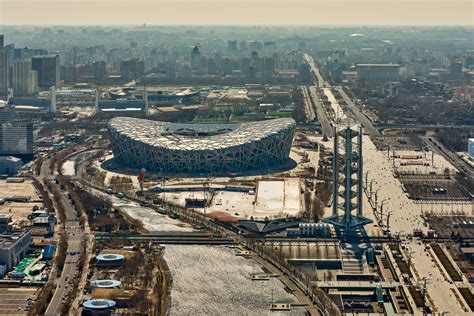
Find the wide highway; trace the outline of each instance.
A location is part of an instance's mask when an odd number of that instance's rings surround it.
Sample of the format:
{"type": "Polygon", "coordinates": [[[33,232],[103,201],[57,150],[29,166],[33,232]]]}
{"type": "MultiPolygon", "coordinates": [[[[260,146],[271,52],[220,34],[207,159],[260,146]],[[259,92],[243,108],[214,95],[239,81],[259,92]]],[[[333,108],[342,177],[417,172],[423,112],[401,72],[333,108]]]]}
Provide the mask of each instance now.
{"type": "Polygon", "coordinates": [[[350,110],[352,112],[355,119],[362,124],[366,131],[372,136],[377,137],[381,136],[381,135],[377,128],[374,127],[371,122],[366,116],[365,114],[361,112],[357,106],[354,103],[341,86],[336,86],[335,88],[343,99],[350,110]]]}
{"type": "MultiPolygon", "coordinates": [[[[79,260],[82,250],[84,234],[75,209],[68,197],[67,192],[62,192],[61,185],[54,180],[56,178],[52,172],[50,166],[51,160],[46,160],[41,167],[40,175],[38,180],[42,182],[47,189],[49,183],[61,193],[60,198],[59,205],[55,205],[57,212],[64,212],[65,217],[64,228],[61,232],[67,234],[67,252],[63,268],[60,276],[56,281],[56,288],[47,308],[45,314],[48,315],[57,315],[61,314],[61,310],[69,292],[72,290],[72,282],[78,273],[79,260]]],[[[49,192],[50,196],[54,193],[49,192]]]]}

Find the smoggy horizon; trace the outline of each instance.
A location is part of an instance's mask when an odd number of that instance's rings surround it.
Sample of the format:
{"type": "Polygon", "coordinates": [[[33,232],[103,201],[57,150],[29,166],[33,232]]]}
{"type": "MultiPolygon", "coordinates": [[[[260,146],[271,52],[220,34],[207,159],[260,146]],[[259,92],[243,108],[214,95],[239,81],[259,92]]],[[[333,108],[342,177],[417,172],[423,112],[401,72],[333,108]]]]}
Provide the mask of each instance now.
{"type": "Polygon", "coordinates": [[[372,0],[355,1],[329,0],[296,0],[292,1],[276,0],[203,0],[166,0],[162,1],[142,0],[129,1],[119,0],[80,1],[76,0],[0,0],[0,25],[88,25],[92,26],[109,25],[178,25],[225,26],[238,25],[325,26],[473,26],[473,3],[468,0],[433,1],[425,0],[406,1],[372,0]]]}

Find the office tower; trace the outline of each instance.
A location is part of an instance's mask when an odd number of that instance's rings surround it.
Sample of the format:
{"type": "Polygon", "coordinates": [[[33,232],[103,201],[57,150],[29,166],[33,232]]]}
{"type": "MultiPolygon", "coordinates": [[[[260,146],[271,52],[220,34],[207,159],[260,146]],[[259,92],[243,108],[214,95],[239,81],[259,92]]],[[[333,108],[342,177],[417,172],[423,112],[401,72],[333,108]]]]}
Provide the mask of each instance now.
{"type": "Polygon", "coordinates": [[[133,80],[137,80],[142,78],[144,74],[144,62],[136,59],[131,59],[133,60],[128,60],[120,62],[120,68],[121,76],[122,80],[130,81],[133,80]]]}
{"type": "Polygon", "coordinates": [[[239,44],[240,52],[244,52],[247,51],[247,42],[245,41],[241,41],[239,44]]]}
{"type": "Polygon", "coordinates": [[[458,74],[462,73],[462,63],[460,61],[454,60],[456,61],[452,61],[450,65],[450,73],[454,74],[458,74]]]}
{"type": "Polygon", "coordinates": [[[0,126],[4,123],[13,122],[15,119],[15,112],[12,106],[7,103],[8,102],[2,101],[0,99],[0,126]]]}
{"type": "Polygon", "coordinates": [[[78,75],[78,71],[76,67],[72,66],[61,66],[60,69],[60,79],[66,82],[73,83],[77,81],[78,75]]]}
{"type": "Polygon", "coordinates": [[[240,70],[243,76],[248,76],[249,72],[250,64],[250,59],[245,57],[240,60],[240,70]]]}
{"type": "Polygon", "coordinates": [[[299,67],[298,69],[300,82],[305,83],[309,83],[311,80],[311,74],[309,66],[308,67],[307,63],[302,63],[299,67]]]}
{"type": "Polygon", "coordinates": [[[224,75],[231,75],[232,73],[232,64],[230,58],[226,57],[222,59],[222,70],[224,75]]]}
{"type": "Polygon", "coordinates": [[[188,65],[184,65],[181,70],[181,79],[186,80],[191,80],[192,78],[192,70],[190,66],[188,65]]]}
{"type": "Polygon", "coordinates": [[[106,62],[104,61],[94,61],[92,65],[92,70],[95,81],[100,83],[105,81],[106,77],[106,62]]]}
{"type": "Polygon", "coordinates": [[[9,83],[8,85],[9,79],[9,75],[8,71],[9,69],[9,65],[8,52],[5,50],[4,45],[4,36],[0,34],[0,97],[2,96],[6,96],[8,91],[9,83]]]}
{"type": "Polygon", "coordinates": [[[0,130],[0,154],[5,155],[33,155],[33,124],[29,122],[16,121],[2,124],[0,130]]]}
{"type": "Polygon", "coordinates": [[[273,75],[275,71],[275,59],[270,57],[266,57],[262,59],[263,67],[263,77],[265,81],[271,81],[273,77],[273,75]]]}
{"type": "Polygon", "coordinates": [[[29,93],[29,80],[30,64],[28,60],[16,60],[13,65],[13,72],[12,83],[13,91],[15,96],[27,96],[29,93]]]}
{"type": "Polygon", "coordinates": [[[200,70],[201,68],[201,54],[197,46],[195,46],[192,51],[191,54],[191,66],[192,70],[200,70]]]}
{"type": "Polygon", "coordinates": [[[463,68],[470,70],[470,69],[474,67],[474,55],[466,55],[468,56],[463,56],[462,60],[463,68]]]}
{"type": "Polygon", "coordinates": [[[216,75],[218,71],[218,69],[216,61],[212,58],[211,57],[208,61],[207,68],[207,73],[212,75],[216,75]]]}
{"type": "Polygon", "coordinates": [[[228,51],[230,54],[234,54],[237,53],[238,49],[237,51],[237,41],[235,40],[229,40],[228,43],[228,51]]]}
{"type": "Polygon", "coordinates": [[[29,70],[28,77],[28,86],[27,93],[28,95],[32,95],[35,94],[36,90],[38,87],[38,75],[37,71],[31,70],[29,70]]]}
{"type": "Polygon", "coordinates": [[[249,43],[249,50],[252,51],[260,51],[262,50],[262,46],[263,46],[261,42],[255,41],[249,43]]]}
{"type": "Polygon", "coordinates": [[[276,50],[276,46],[275,42],[271,41],[272,42],[264,42],[263,47],[263,56],[267,57],[271,57],[275,52],[276,50]]]}
{"type": "Polygon", "coordinates": [[[256,68],[257,68],[259,61],[259,57],[257,52],[256,51],[252,51],[250,61],[250,65],[256,68]]]}
{"type": "Polygon", "coordinates": [[[169,61],[171,62],[167,62],[165,67],[166,75],[166,79],[169,81],[175,81],[176,79],[176,65],[175,61],[169,61]]]}
{"type": "Polygon", "coordinates": [[[257,71],[255,67],[254,66],[250,66],[249,69],[248,75],[248,79],[255,80],[257,75],[257,71]]]}
{"type": "Polygon", "coordinates": [[[362,84],[382,84],[389,81],[398,81],[400,77],[400,65],[396,64],[356,64],[357,76],[357,80],[362,84]]]}
{"type": "Polygon", "coordinates": [[[48,90],[52,86],[59,87],[60,75],[60,64],[59,55],[49,55],[45,56],[36,56],[32,58],[32,70],[37,71],[38,79],[38,87],[43,90],[48,90]]]}

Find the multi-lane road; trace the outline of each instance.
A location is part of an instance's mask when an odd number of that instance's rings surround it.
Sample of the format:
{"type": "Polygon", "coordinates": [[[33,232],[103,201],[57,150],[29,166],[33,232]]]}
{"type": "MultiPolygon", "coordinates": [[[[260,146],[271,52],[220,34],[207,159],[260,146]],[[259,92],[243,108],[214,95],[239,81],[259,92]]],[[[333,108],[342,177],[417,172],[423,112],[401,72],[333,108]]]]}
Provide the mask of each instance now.
{"type": "Polygon", "coordinates": [[[335,88],[339,93],[342,98],[345,102],[350,111],[352,112],[353,116],[356,120],[356,121],[361,123],[366,131],[372,136],[377,137],[381,136],[381,135],[377,128],[374,127],[371,122],[366,116],[365,114],[361,112],[357,106],[354,103],[341,86],[336,86],[335,88]]]}
{"type": "MultiPolygon", "coordinates": [[[[55,207],[58,212],[64,212],[65,218],[65,223],[60,223],[64,228],[58,233],[67,234],[67,252],[61,275],[56,281],[56,288],[47,308],[45,314],[48,315],[57,315],[61,314],[61,310],[69,292],[73,290],[72,282],[79,273],[79,259],[83,249],[83,242],[84,236],[83,229],[80,224],[79,218],[75,209],[65,192],[63,192],[60,184],[56,182],[57,177],[51,169],[51,160],[46,160],[41,167],[39,178],[38,180],[43,184],[45,188],[48,188],[48,183],[63,194],[60,195],[59,202],[55,207]]],[[[48,193],[52,195],[53,191],[48,193]]]]}
{"type": "MultiPolygon", "coordinates": [[[[314,82],[316,83],[316,87],[309,87],[309,90],[312,101],[316,109],[317,116],[324,134],[332,137],[333,131],[332,125],[322,103],[319,99],[315,89],[317,87],[331,89],[331,86],[323,77],[313,58],[309,55],[305,53],[304,59],[309,66],[314,82]]],[[[346,104],[351,113],[345,113],[351,115],[358,123],[362,124],[367,133],[374,137],[378,137],[381,136],[380,132],[373,126],[371,122],[366,116],[354,103],[341,86],[336,86],[335,88],[339,93],[346,104]]]]}
{"type": "Polygon", "coordinates": [[[310,67],[310,71],[316,85],[308,87],[305,96],[312,105],[313,109],[316,113],[317,119],[321,126],[322,132],[329,137],[332,137],[333,133],[333,129],[332,125],[329,120],[328,116],[324,108],[324,106],[318,95],[317,96],[316,88],[321,87],[326,87],[327,83],[321,75],[319,70],[316,66],[313,58],[309,55],[305,53],[304,58],[305,60],[310,67]]]}
{"type": "Polygon", "coordinates": [[[321,126],[322,132],[329,137],[333,137],[333,130],[332,125],[329,120],[325,110],[323,106],[322,102],[319,98],[316,92],[315,87],[309,87],[309,95],[316,111],[318,121],[320,122],[321,126]]]}
{"type": "Polygon", "coordinates": [[[422,138],[427,145],[434,151],[440,154],[457,169],[462,174],[469,177],[474,177],[474,171],[472,167],[466,162],[459,157],[456,153],[454,153],[448,149],[440,142],[436,138],[423,136],[422,138]]]}

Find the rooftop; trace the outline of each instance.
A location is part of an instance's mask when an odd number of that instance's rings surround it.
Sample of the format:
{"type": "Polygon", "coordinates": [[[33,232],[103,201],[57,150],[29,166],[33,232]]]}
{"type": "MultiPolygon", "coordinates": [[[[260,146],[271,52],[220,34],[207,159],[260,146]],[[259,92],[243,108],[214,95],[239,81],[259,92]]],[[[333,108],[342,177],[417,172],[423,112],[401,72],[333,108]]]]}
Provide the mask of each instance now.
{"type": "Polygon", "coordinates": [[[237,124],[179,124],[126,117],[118,117],[109,120],[109,130],[131,140],[140,141],[147,145],[158,147],[166,147],[167,149],[184,150],[212,150],[242,145],[251,142],[257,141],[279,133],[280,131],[294,128],[295,124],[294,120],[290,118],[286,118],[237,124]],[[206,131],[211,134],[216,133],[216,135],[201,137],[193,135],[182,135],[187,134],[195,130],[199,135],[199,131],[206,131]]]}
{"type": "Polygon", "coordinates": [[[400,67],[400,65],[398,64],[356,64],[356,67],[400,67]]]}
{"type": "Polygon", "coordinates": [[[0,158],[0,162],[5,161],[16,162],[20,162],[21,160],[22,159],[12,156],[1,156],[0,158]]]}

